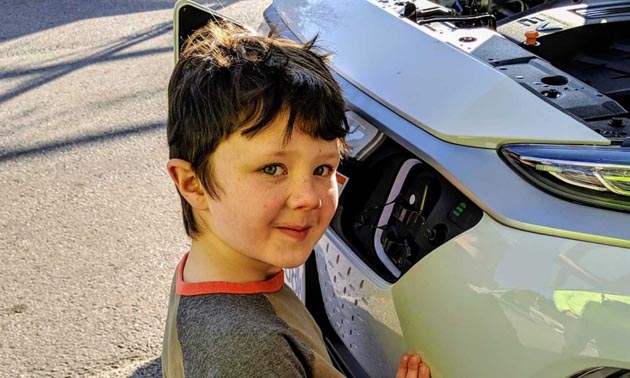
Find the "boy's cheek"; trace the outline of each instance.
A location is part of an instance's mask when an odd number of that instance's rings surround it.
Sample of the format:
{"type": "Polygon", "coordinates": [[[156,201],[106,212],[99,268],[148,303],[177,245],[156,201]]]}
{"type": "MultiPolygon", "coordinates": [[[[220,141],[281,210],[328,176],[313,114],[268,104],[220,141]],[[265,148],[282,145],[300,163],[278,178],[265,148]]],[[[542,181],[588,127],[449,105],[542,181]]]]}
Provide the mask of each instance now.
{"type": "Polygon", "coordinates": [[[330,223],[336,211],[338,204],[338,199],[336,195],[336,191],[335,190],[335,195],[328,198],[328,206],[325,206],[323,210],[323,219],[327,226],[329,222],[330,223]]]}
{"type": "Polygon", "coordinates": [[[339,195],[338,190],[336,184],[335,186],[332,190],[332,196],[331,194],[332,200],[333,214],[336,210],[338,205],[339,198],[339,195]]]}

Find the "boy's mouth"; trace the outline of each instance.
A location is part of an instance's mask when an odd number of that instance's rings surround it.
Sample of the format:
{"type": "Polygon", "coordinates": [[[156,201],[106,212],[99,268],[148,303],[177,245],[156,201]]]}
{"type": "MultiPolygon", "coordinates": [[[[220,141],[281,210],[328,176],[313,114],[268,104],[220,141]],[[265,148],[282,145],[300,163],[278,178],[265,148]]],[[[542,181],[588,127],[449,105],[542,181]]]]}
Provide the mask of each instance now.
{"type": "Polygon", "coordinates": [[[277,227],[280,231],[294,239],[301,241],[305,239],[306,238],[311,227],[309,226],[301,227],[303,226],[283,226],[281,227],[277,227]]]}

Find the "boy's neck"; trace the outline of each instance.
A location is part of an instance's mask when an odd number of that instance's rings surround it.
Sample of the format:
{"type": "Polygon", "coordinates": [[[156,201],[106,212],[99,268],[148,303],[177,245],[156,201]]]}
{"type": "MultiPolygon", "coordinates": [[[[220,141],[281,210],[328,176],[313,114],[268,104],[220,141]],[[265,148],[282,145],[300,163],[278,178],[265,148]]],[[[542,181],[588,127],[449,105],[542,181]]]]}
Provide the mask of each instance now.
{"type": "Polygon", "coordinates": [[[219,248],[212,248],[207,242],[202,239],[193,239],[190,251],[184,269],[184,281],[189,282],[199,282],[216,281],[242,283],[264,281],[269,279],[281,270],[280,269],[242,255],[223,251],[219,248]]]}

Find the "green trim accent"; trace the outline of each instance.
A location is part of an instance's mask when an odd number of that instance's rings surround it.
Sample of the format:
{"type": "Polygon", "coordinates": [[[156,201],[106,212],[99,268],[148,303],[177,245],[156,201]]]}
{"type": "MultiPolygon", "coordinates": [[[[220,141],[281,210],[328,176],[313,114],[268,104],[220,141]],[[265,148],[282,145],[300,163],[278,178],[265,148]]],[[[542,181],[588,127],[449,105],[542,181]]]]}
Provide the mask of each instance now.
{"type": "Polygon", "coordinates": [[[425,184],[425,186],[421,203],[420,207],[420,211],[423,211],[427,195],[428,191],[428,184],[425,184]]]}
{"type": "Polygon", "coordinates": [[[602,177],[606,179],[607,180],[623,182],[630,182],[630,176],[612,176],[606,175],[602,177]]]}

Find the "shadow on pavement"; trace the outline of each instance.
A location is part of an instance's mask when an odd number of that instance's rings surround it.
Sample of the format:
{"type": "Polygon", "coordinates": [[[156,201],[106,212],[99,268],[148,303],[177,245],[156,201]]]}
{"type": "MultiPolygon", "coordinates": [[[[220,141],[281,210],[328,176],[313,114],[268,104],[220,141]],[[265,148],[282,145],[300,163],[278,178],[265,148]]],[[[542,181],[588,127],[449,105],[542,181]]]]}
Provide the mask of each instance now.
{"type": "Polygon", "coordinates": [[[153,360],[139,368],[129,377],[131,378],[162,378],[161,362],[161,358],[157,358],[153,360]]]}
{"type": "Polygon", "coordinates": [[[97,134],[89,135],[77,138],[64,140],[30,148],[14,150],[12,151],[0,152],[0,163],[10,160],[36,155],[43,154],[67,147],[73,147],[95,143],[113,139],[124,138],[136,134],[151,132],[166,128],[165,122],[157,122],[143,125],[134,126],[120,130],[109,131],[97,134]]]}
{"type": "MultiPolygon", "coordinates": [[[[0,38],[0,43],[77,21],[86,19],[152,11],[167,9],[172,9],[177,0],[102,0],[98,1],[70,0],[52,2],[0,0],[0,24],[4,25],[0,38]]],[[[239,0],[221,0],[211,1],[195,0],[217,11],[239,0]]]]}
{"type": "Polygon", "coordinates": [[[170,47],[126,54],[117,54],[124,50],[158,36],[169,32],[173,29],[171,22],[166,22],[155,26],[134,37],[127,38],[103,49],[87,57],[54,65],[24,70],[9,70],[3,71],[0,75],[0,79],[8,78],[36,73],[40,74],[40,76],[12,90],[0,95],[0,103],[7,101],[17,96],[40,86],[48,83],[86,66],[96,63],[118,59],[130,58],[144,55],[168,52],[172,50],[170,47]]]}
{"type": "Polygon", "coordinates": [[[85,19],[151,11],[172,8],[175,0],[128,0],[124,1],[116,0],[87,1],[81,0],[71,0],[50,2],[32,1],[18,1],[0,0],[0,21],[5,26],[0,36],[0,42],[3,42],[77,21],[85,19]]]}

